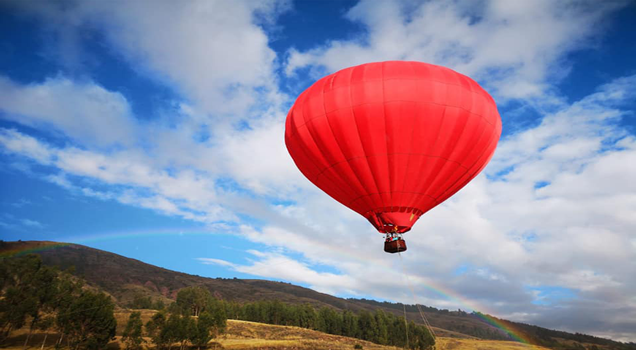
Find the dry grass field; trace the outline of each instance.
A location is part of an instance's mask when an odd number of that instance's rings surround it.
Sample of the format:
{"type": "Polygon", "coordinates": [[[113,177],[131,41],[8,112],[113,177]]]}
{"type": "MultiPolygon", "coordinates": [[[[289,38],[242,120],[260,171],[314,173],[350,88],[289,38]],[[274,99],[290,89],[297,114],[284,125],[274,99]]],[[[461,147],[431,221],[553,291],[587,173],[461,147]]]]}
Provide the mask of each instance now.
{"type": "MultiPolygon", "coordinates": [[[[228,320],[228,331],[226,336],[216,340],[226,349],[316,349],[349,350],[354,348],[355,344],[360,344],[365,349],[389,350],[398,348],[379,345],[356,339],[326,334],[296,327],[277,326],[243,321],[228,320]]],[[[456,349],[477,350],[549,350],[546,348],[529,346],[521,343],[505,341],[492,341],[472,339],[462,339],[439,337],[437,350],[452,350],[456,349]]]]}
{"type": "Polygon", "coordinates": [[[471,339],[460,339],[439,337],[441,338],[437,338],[437,350],[548,350],[548,348],[528,345],[517,342],[471,339]]]}
{"type": "Polygon", "coordinates": [[[353,349],[356,344],[360,344],[364,349],[379,350],[398,349],[394,347],[388,347],[375,344],[357,339],[327,334],[297,327],[277,326],[244,321],[228,320],[228,327],[226,335],[215,340],[225,349],[299,349],[336,350],[353,349]]]}
{"type": "MultiPolygon", "coordinates": [[[[267,350],[352,350],[358,343],[364,350],[399,350],[395,347],[383,346],[352,338],[327,334],[297,327],[281,326],[234,320],[228,320],[227,333],[218,338],[211,344],[210,349],[221,349],[244,350],[252,349],[267,350]]],[[[532,347],[516,342],[479,340],[475,339],[463,339],[439,337],[438,341],[437,350],[459,350],[463,349],[470,350],[547,350],[546,348],[532,347]]],[[[22,331],[9,341],[3,348],[10,350],[22,349],[25,335],[22,331]]],[[[40,349],[44,336],[43,334],[36,334],[30,344],[30,349],[40,349]]],[[[52,349],[58,335],[50,334],[47,338],[45,349],[52,349]]],[[[119,342],[119,338],[109,344],[109,349],[125,348],[119,342]]],[[[146,322],[154,312],[149,310],[142,313],[142,317],[146,322]]],[[[117,313],[118,322],[127,319],[127,313],[117,313]]]]}

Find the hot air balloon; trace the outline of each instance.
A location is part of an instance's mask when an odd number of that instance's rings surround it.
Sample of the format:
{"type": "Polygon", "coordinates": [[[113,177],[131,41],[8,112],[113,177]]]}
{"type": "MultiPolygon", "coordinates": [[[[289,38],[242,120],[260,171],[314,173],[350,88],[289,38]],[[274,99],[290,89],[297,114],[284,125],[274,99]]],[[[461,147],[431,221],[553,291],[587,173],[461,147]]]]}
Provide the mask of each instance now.
{"type": "Polygon", "coordinates": [[[444,67],[420,62],[390,61],[364,64],[344,69],[320,79],[299,95],[287,116],[285,130],[286,147],[299,170],[315,185],[339,202],[365,217],[380,233],[385,234],[385,251],[392,253],[404,251],[406,247],[402,234],[410,230],[420,216],[446,200],[470,182],[487,164],[493,155],[501,134],[502,124],[493,98],[471,78],[444,67]]]}

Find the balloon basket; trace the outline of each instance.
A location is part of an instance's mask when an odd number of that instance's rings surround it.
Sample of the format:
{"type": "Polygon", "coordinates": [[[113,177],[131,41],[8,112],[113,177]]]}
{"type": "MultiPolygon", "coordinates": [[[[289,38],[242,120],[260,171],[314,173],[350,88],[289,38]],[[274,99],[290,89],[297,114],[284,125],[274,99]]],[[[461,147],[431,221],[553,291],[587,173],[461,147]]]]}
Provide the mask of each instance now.
{"type": "Polygon", "coordinates": [[[398,239],[393,240],[389,237],[385,242],[384,247],[384,251],[388,253],[397,253],[402,252],[407,250],[406,243],[404,239],[400,237],[396,238],[398,239]]]}

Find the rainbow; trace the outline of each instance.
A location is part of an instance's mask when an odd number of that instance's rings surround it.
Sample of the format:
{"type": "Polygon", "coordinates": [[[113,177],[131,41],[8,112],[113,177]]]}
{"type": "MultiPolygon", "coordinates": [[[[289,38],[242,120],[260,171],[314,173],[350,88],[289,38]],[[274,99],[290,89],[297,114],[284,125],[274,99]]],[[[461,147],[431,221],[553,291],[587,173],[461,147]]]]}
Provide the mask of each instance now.
{"type": "Polygon", "coordinates": [[[208,236],[216,233],[212,231],[193,231],[191,226],[187,228],[170,228],[162,229],[142,230],[132,231],[110,232],[98,233],[79,236],[71,236],[62,238],[59,240],[66,242],[71,242],[77,244],[87,244],[97,242],[107,241],[117,239],[145,238],[150,237],[162,237],[183,235],[208,236]]]}
{"type": "MultiPolygon", "coordinates": [[[[43,242],[39,244],[28,244],[25,242],[24,246],[0,252],[0,257],[18,256],[50,250],[69,246],[73,244],[85,244],[116,239],[125,239],[145,237],[155,237],[181,235],[210,235],[216,233],[209,231],[191,231],[192,228],[183,229],[173,228],[170,229],[134,231],[101,233],[89,235],[68,237],[61,239],[65,242],[71,242],[73,243],[51,242],[43,242]]],[[[453,303],[458,305],[462,308],[474,311],[474,315],[490,325],[499,329],[510,336],[510,338],[523,344],[530,349],[539,349],[540,347],[533,345],[530,341],[522,332],[515,330],[513,325],[489,315],[490,312],[483,313],[477,310],[486,311],[484,307],[479,306],[472,301],[443,286],[430,281],[424,281],[420,279],[417,284],[453,303]]],[[[319,240],[315,244],[322,245],[326,248],[335,249],[342,253],[362,262],[368,263],[370,258],[344,247],[334,247],[326,244],[319,240]]],[[[417,302],[417,296],[410,283],[408,276],[405,271],[404,276],[415,300],[417,304],[422,304],[417,302]]],[[[380,263],[375,264],[383,269],[388,269],[385,264],[380,263]]]]}
{"type": "Polygon", "coordinates": [[[73,244],[68,243],[50,242],[43,242],[36,244],[24,242],[24,245],[21,244],[17,247],[0,251],[0,258],[19,256],[55,249],[72,245],[73,244]]]}
{"type": "MultiPolygon", "coordinates": [[[[542,348],[531,343],[531,341],[522,332],[515,330],[513,325],[489,315],[489,314],[478,311],[476,310],[484,310],[484,307],[479,307],[471,301],[446,288],[430,282],[420,284],[426,289],[444,297],[444,298],[455,302],[465,308],[474,311],[474,315],[492,326],[497,328],[509,335],[513,340],[523,344],[530,349],[538,349],[542,348]]],[[[416,296],[409,282],[409,286],[415,298],[416,296]]],[[[408,276],[405,276],[408,280],[408,276]]]]}

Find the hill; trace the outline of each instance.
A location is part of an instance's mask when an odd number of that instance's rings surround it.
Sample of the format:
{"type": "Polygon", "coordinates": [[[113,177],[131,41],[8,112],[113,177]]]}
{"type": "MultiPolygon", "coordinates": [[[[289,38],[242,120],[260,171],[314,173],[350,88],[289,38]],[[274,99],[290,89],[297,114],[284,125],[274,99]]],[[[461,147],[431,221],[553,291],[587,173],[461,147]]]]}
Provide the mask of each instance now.
{"type": "MultiPolygon", "coordinates": [[[[113,296],[119,306],[126,307],[140,296],[170,303],[181,288],[192,286],[202,286],[208,289],[218,298],[241,303],[262,300],[279,300],[287,303],[300,304],[307,303],[317,307],[327,306],[339,310],[350,310],[356,312],[363,310],[373,311],[379,309],[402,317],[404,305],[400,304],[361,299],[343,299],[287,283],[252,279],[237,279],[207,278],[169,270],[119,255],[80,245],[54,242],[32,241],[20,241],[16,242],[0,242],[0,256],[8,256],[24,254],[28,252],[37,252],[46,264],[57,266],[62,269],[74,268],[73,273],[84,279],[92,286],[103,290],[113,296]]],[[[463,339],[475,338],[497,340],[510,340],[509,335],[485,321],[481,314],[444,310],[422,306],[423,311],[439,336],[463,339]]],[[[558,347],[563,344],[593,344],[609,349],[636,349],[636,345],[629,345],[591,336],[551,330],[535,326],[502,320],[496,320],[516,333],[536,344],[558,347]]],[[[422,322],[416,305],[406,305],[407,318],[416,322],[422,322]]]]}
{"type": "Polygon", "coordinates": [[[287,283],[261,280],[239,279],[208,278],[169,270],[116,254],[80,245],[63,243],[40,241],[20,241],[16,242],[1,242],[0,247],[0,255],[21,254],[25,252],[35,252],[41,256],[44,263],[56,266],[63,270],[73,268],[73,274],[83,278],[91,285],[98,287],[112,295],[120,306],[126,306],[139,292],[154,298],[174,299],[179,290],[188,286],[206,286],[216,297],[231,301],[244,302],[262,300],[284,300],[290,303],[307,303],[317,306],[329,306],[339,309],[362,310],[360,309],[374,310],[373,306],[361,305],[339,298],[287,283]]]}

